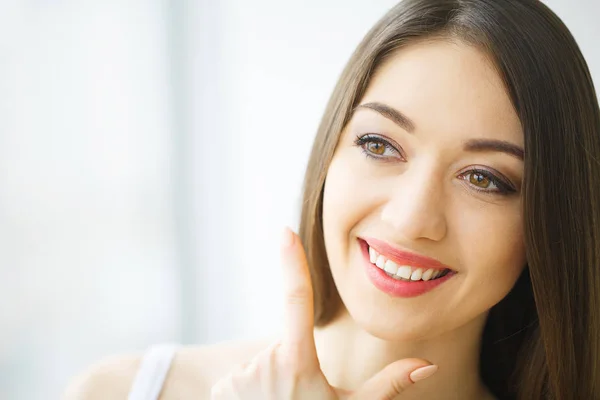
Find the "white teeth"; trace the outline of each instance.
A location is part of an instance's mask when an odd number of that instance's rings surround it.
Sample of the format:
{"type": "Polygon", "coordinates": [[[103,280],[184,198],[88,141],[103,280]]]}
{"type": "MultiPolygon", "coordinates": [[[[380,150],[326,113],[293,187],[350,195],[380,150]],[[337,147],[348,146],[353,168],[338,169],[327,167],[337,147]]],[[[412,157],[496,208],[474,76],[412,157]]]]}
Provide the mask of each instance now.
{"type": "Polygon", "coordinates": [[[419,268],[414,271],[413,271],[411,276],[410,279],[414,281],[419,280],[421,279],[423,270],[420,268],[419,268]]]}
{"type": "Polygon", "coordinates": [[[375,264],[378,257],[378,255],[375,250],[370,247],[369,248],[370,262],[374,264],[374,262],[375,264]]]}
{"type": "Polygon", "coordinates": [[[416,281],[421,280],[426,281],[435,279],[441,275],[444,271],[430,268],[426,270],[422,268],[418,268],[405,265],[400,266],[391,260],[387,260],[384,256],[377,253],[377,251],[369,247],[369,254],[370,262],[391,275],[408,280],[416,281]]]}
{"type": "Polygon", "coordinates": [[[421,279],[425,281],[426,281],[430,280],[434,271],[433,269],[427,269],[422,275],[421,279]]]}
{"type": "Polygon", "coordinates": [[[388,260],[385,262],[384,269],[385,271],[391,274],[396,274],[398,267],[393,261],[388,260]]]}
{"type": "Polygon", "coordinates": [[[409,280],[412,274],[412,268],[409,266],[400,266],[397,271],[396,275],[400,277],[409,280]]]}

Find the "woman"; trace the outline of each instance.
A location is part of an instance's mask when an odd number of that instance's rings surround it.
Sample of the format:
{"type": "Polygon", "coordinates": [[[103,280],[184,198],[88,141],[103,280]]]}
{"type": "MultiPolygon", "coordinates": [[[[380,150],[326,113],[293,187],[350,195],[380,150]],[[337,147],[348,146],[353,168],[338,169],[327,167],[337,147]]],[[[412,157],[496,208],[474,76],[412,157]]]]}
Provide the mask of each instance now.
{"type": "Polygon", "coordinates": [[[328,104],[314,144],[306,176],[299,238],[287,231],[282,249],[287,288],[285,333],[280,342],[229,344],[179,350],[170,365],[171,351],[153,366],[154,352],[141,363],[136,357],[104,363],[73,384],[67,398],[155,398],[161,392],[161,399],[191,398],[238,399],[262,398],[333,399],[600,399],[600,111],[588,68],[570,32],[542,2],[530,0],[405,0],[387,13],[366,36],[349,61],[328,104]]]}

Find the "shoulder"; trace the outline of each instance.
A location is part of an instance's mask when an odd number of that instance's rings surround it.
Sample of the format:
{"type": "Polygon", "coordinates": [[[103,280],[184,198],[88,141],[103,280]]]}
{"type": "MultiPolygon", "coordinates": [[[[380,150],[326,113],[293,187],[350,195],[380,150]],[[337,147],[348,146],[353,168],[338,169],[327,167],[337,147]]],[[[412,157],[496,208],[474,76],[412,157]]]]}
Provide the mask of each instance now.
{"type": "Polygon", "coordinates": [[[66,400],[91,400],[109,398],[119,399],[122,398],[126,399],[129,391],[129,387],[138,368],[141,360],[141,355],[123,355],[119,356],[113,356],[102,360],[91,366],[72,379],[62,398],[66,400]]]}
{"type": "MultiPolygon", "coordinates": [[[[182,398],[209,398],[211,387],[237,364],[251,360],[254,356],[271,343],[268,339],[254,341],[238,341],[224,342],[212,345],[183,347],[178,349],[164,384],[160,400],[166,400],[182,398]]],[[[128,394],[141,363],[142,354],[111,357],[96,363],[73,379],[63,396],[63,400],[127,399],[128,394]]]]}

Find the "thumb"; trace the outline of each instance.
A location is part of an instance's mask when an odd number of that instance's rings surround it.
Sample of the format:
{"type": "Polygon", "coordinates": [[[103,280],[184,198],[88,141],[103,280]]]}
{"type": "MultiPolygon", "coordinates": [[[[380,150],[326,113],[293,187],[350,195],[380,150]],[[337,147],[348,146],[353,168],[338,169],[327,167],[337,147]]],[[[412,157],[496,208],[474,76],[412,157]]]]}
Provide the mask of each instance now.
{"type": "Polygon", "coordinates": [[[366,382],[361,388],[356,391],[352,397],[353,400],[373,399],[390,400],[394,398],[416,382],[429,377],[437,371],[438,366],[421,359],[403,359],[390,364],[366,382]]]}

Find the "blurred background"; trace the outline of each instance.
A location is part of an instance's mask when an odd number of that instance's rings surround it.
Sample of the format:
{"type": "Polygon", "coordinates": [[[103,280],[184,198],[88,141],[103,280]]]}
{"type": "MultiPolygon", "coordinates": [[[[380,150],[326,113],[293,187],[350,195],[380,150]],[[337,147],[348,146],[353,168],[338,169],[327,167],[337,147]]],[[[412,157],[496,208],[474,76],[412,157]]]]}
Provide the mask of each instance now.
{"type": "MultiPolygon", "coordinates": [[[[71,377],[99,359],[114,353],[141,351],[155,342],[198,344],[270,335],[280,329],[281,299],[278,244],[283,225],[297,229],[302,177],[318,122],[341,69],[364,34],[397,0],[314,0],[297,2],[270,0],[0,0],[0,399],[57,399],[71,377]]],[[[586,57],[596,83],[600,85],[599,4],[596,0],[554,0],[545,2],[570,26],[586,57]]]]}

